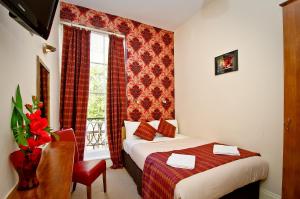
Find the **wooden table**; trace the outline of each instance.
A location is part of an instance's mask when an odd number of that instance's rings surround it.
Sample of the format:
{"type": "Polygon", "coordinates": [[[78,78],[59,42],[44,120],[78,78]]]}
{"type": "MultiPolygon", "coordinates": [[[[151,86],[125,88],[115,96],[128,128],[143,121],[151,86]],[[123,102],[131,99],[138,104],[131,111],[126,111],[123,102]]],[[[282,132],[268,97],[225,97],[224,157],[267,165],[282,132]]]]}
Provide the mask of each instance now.
{"type": "Polygon", "coordinates": [[[72,181],[72,177],[74,150],[74,142],[66,142],[60,141],[50,143],[43,152],[41,160],[37,170],[37,176],[40,182],[39,186],[33,189],[25,191],[20,191],[15,188],[8,197],[8,199],[67,199],[71,198],[70,189],[72,181]]]}

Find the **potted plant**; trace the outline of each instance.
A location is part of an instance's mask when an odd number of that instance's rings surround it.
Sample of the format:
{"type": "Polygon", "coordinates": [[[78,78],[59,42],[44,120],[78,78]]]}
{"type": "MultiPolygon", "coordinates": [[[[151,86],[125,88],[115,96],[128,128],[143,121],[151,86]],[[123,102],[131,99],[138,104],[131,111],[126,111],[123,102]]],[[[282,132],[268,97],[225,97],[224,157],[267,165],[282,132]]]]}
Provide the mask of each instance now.
{"type": "Polygon", "coordinates": [[[26,104],[25,106],[28,112],[25,114],[23,111],[23,104],[20,89],[18,85],[16,92],[16,97],[12,97],[13,109],[11,120],[11,128],[16,142],[19,148],[20,149],[10,154],[10,159],[19,176],[18,189],[21,190],[26,190],[38,186],[39,182],[36,175],[36,170],[40,161],[42,149],[38,147],[52,141],[52,136],[56,138],[58,136],[51,131],[46,118],[41,117],[41,112],[40,108],[43,108],[43,103],[39,101],[38,97],[32,96],[32,104],[26,104]]]}

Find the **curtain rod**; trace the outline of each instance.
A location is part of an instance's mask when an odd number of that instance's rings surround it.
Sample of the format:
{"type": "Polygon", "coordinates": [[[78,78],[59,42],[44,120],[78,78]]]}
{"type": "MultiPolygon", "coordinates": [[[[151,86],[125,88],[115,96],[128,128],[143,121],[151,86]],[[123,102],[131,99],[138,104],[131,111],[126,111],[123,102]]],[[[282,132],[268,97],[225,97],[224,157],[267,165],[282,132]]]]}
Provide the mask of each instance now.
{"type": "Polygon", "coordinates": [[[98,29],[94,28],[87,27],[82,25],[74,24],[69,22],[65,22],[61,21],[60,24],[69,26],[74,27],[76,27],[92,31],[102,33],[111,35],[115,35],[119,37],[125,38],[125,35],[120,34],[111,32],[98,29]]]}

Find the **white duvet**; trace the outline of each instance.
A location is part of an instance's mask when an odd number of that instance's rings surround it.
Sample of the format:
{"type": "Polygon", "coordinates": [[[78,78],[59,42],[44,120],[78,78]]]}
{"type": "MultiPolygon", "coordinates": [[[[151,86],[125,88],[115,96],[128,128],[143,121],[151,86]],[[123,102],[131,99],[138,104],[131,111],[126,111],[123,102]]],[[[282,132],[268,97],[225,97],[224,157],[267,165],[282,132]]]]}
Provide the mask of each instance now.
{"type": "MultiPolygon", "coordinates": [[[[217,199],[239,188],[256,181],[266,179],[268,174],[268,164],[262,157],[256,156],[231,162],[197,174],[182,180],[176,185],[174,193],[174,199],[217,199]]],[[[139,139],[125,140],[123,144],[124,149],[130,156],[140,169],[143,170],[144,164],[146,157],[152,153],[182,149],[188,148],[210,143],[210,142],[195,138],[191,138],[178,134],[175,138],[157,137],[152,141],[147,141],[139,139]]]]}

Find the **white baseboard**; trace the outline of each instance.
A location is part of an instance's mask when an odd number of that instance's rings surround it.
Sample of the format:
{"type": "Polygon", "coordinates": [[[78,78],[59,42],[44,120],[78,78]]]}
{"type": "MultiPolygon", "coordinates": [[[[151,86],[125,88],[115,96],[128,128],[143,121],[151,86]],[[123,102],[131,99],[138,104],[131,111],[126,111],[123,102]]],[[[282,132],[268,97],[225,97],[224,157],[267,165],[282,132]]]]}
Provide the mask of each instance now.
{"type": "Polygon", "coordinates": [[[281,199],[281,196],[270,191],[266,189],[262,188],[260,190],[259,198],[262,199],[281,199]]]}
{"type": "Polygon", "coordinates": [[[12,192],[17,185],[19,183],[16,183],[15,186],[13,186],[7,194],[6,193],[5,199],[7,199],[10,193],[12,193],[12,192]]]}

